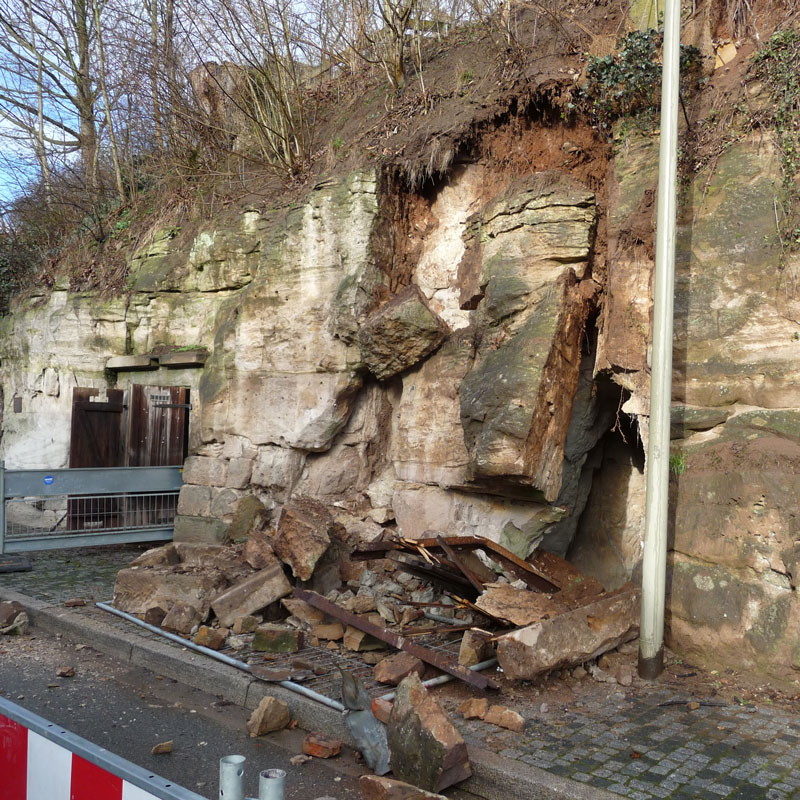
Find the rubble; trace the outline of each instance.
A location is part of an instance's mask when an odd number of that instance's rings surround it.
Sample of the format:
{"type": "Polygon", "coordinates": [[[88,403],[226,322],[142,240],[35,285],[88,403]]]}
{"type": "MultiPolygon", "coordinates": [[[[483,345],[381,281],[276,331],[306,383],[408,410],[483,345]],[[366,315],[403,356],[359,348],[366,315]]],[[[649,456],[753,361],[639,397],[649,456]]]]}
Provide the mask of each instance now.
{"type": "Polygon", "coordinates": [[[492,705],[488,709],[485,715],[482,717],[485,722],[517,732],[523,732],[525,725],[525,720],[521,715],[506,707],[498,705],[492,705]]]}
{"type": "Polygon", "coordinates": [[[458,663],[466,667],[472,666],[490,658],[494,655],[494,648],[491,640],[493,635],[489,632],[476,628],[472,628],[465,631],[462,638],[459,650],[458,663]]]}
{"type": "Polygon", "coordinates": [[[151,750],[151,755],[157,755],[168,754],[173,752],[174,746],[174,740],[169,740],[156,744],[151,750]]]}
{"type": "Polygon", "coordinates": [[[390,716],[387,733],[393,774],[399,779],[432,792],[437,792],[468,778],[472,774],[465,742],[437,701],[422,684],[418,675],[412,674],[403,681],[398,688],[390,716]]]}
{"type": "Polygon", "coordinates": [[[340,754],[342,747],[342,741],[321,733],[311,732],[306,735],[302,744],[302,752],[307,755],[325,759],[334,757],[340,754]]]}
{"type": "Polygon", "coordinates": [[[270,535],[267,532],[259,530],[251,533],[244,546],[243,555],[244,561],[254,569],[261,570],[278,562],[278,559],[273,549],[270,535]]]}
{"type": "Polygon", "coordinates": [[[321,640],[332,640],[337,641],[343,639],[344,635],[344,626],[339,622],[332,623],[319,623],[311,627],[311,634],[321,640]]]}
{"type": "Polygon", "coordinates": [[[224,645],[228,636],[229,631],[224,628],[215,628],[205,625],[201,625],[193,637],[193,643],[206,647],[213,650],[220,650],[224,645]]]}
{"type": "Polygon", "coordinates": [[[69,665],[65,665],[59,667],[56,672],[57,677],[61,677],[68,678],[74,677],[76,673],[74,666],[69,665]]]}
{"type": "Polygon", "coordinates": [[[460,704],[456,710],[466,719],[483,719],[487,714],[489,707],[488,698],[469,698],[460,704]]]}
{"type": "Polygon", "coordinates": [[[364,800],[447,800],[443,795],[431,793],[404,782],[374,775],[363,775],[359,781],[361,793],[364,800]]]}
{"type": "Polygon", "coordinates": [[[291,586],[280,565],[276,563],[270,567],[260,571],[241,581],[217,596],[211,602],[211,607],[222,625],[226,627],[231,626],[237,617],[252,613],[291,593],[291,586]]]}
{"type": "Polygon", "coordinates": [[[397,685],[412,673],[422,676],[425,670],[425,665],[421,660],[408,653],[400,652],[381,660],[374,668],[375,679],[379,682],[393,685],[397,685]]]}
{"type": "Polygon", "coordinates": [[[288,704],[283,701],[266,694],[253,712],[247,723],[247,729],[251,737],[261,736],[287,727],[291,720],[288,704]]]}

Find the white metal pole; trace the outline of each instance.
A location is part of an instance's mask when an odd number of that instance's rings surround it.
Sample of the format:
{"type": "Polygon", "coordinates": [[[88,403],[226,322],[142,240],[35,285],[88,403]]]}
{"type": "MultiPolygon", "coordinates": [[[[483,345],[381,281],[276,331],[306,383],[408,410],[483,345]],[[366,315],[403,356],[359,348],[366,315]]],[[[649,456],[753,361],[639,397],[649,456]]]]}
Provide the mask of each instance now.
{"type": "Polygon", "coordinates": [[[673,308],[675,257],[677,156],[680,53],[680,0],[666,0],[663,54],[656,251],[651,373],[650,414],[646,492],[646,515],[643,560],[641,623],[638,670],[640,677],[652,680],[663,671],[663,641],[666,574],[671,386],[672,382],[673,308]]]}

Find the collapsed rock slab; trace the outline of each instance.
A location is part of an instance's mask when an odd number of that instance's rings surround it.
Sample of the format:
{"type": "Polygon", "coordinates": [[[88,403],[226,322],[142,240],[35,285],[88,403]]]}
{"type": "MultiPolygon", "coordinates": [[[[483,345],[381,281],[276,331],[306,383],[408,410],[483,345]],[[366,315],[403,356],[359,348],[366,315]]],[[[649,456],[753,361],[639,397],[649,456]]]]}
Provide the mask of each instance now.
{"type": "Polygon", "coordinates": [[[552,616],[559,612],[559,606],[546,594],[518,589],[508,584],[489,584],[475,602],[476,606],[491,615],[507,620],[516,626],[530,625],[548,616],[552,616]]]}
{"type": "Polygon", "coordinates": [[[263,697],[259,704],[253,712],[247,723],[247,729],[251,737],[261,736],[274,731],[281,730],[289,725],[291,719],[288,705],[283,701],[268,695],[263,697]]]}
{"type": "Polygon", "coordinates": [[[121,569],[115,581],[112,605],[119,610],[134,614],[144,614],[151,608],[159,606],[168,610],[177,602],[195,607],[204,617],[207,613],[212,598],[220,592],[227,584],[225,577],[215,569],[205,573],[189,572],[173,572],[171,567],[133,568],[121,569]]]}
{"type": "Polygon", "coordinates": [[[486,715],[489,709],[488,698],[469,698],[461,703],[456,710],[466,719],[483,719],[486,715]]]}
{"type": "Polygon", "coordinates": [[[465,742],[438,702],[423,685],[418,675],[414,673],[401,682],[397,690],[391,713],[387,732],[393,773],[399,779],[431,792],[437,792],[468,778],[472,774],[465,742]]]}
{"type": "Polygon", "coordinates": [[[212,600],[211,607],[219,619],[221,626],[231,627],[237,618],[254,612],[291,593],[292,588],[280,564],[276,563],[239,582],[212,600]]]}
{"type": "Polygon", "coordinates": [[[506,635],[499,639],[497,654],[499,663],[509,679],[530,679],[553,669],[585,663],[637,636],[639,628],[640,590],[629,583],[616,591],[609,593],[588,604],[506,635]]]}
{"type": "Polygon", "coordinates": [[[295,577],[305,581],[310,579],[317,563],[327,550],[331,543],[331,535],[336,524],[331,515],[322,503],[307,497],[298,497],[283,506],[278,520],[276,533],[272,542],[275,553],[284,563],[290,566],[295,577]]]}
{"type": "Polygon", "coordinates": [[[358,332],[356,339],[367,367],[380,381],[393,376],[416,364],[439,346],[449,332],[449,328],[429,307],[418,286],[412,285],[403,290],[378,310],[369,316],[358,332]]]}
{"type": "Polygon", "coordinates": [[[363,775],[359,781],[361,794],[364,800],[447,800],[443,795],[428,792],[410,784],[400,781],[374,775],[363,775]]]}
{"type": "Polygon", "coordinates": [[[252,495],[246,495],[239,500],[226,533],[226,541],[235,543],[248,540],[252,533],[264,529],[268,520],[269,514],[262,502],[252,495]]]}
{"type": "Polygon", "coordinates": [[[278,561],[272,546],[272,538],[270,534],[265,531],[260,530],[251,532],[246,542],[243,553],[243,558],[249,565],[255,569],[263,569],[278,561]]]}

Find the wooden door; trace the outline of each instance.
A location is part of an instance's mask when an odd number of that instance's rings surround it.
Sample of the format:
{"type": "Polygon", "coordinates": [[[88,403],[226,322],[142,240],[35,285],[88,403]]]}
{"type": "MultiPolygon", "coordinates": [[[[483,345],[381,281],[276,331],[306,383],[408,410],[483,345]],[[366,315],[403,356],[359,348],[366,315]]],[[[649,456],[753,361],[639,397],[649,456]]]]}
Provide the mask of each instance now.
{"type": "Polygon", "coordinates": [[[132,466],[181,466],[185,458],[185,447],[189,405],[189,389],[184,387],[162,387],[133,385],[130,392],[129,415],[130,420],[127,453],[127,465],[132,466]]]}
{"type": "MultiPolygon", "coordinates": [[[[69,463],[70,468],[122,467],[124,458],[123,444],[123,391],[110,388],[107,392],[107,400],[102,402],[90,399],[99,396],[99,389],[75,386],[73,393],[69,463]]],[[[101,498],[89,496],[77,496],[69,499],[67,506],[67,529],[72,530],[94,529],[116,527],[119,523],[119,502],[117,498],[101,498]]]]}
{"type": "MultiPolygon", "coordinates": [[[[189,389],[184,387],[164,387],[133,385],[130,390],[129,409],[129,427],[127,451],[127,466],[180,466],[184,463],[189,405],[189,389]]],[[[150,495],[128,498],[126,509],[126,524],[133,527],[163,523],[174,518],[176,498],[172,496],[150,495]]]]}

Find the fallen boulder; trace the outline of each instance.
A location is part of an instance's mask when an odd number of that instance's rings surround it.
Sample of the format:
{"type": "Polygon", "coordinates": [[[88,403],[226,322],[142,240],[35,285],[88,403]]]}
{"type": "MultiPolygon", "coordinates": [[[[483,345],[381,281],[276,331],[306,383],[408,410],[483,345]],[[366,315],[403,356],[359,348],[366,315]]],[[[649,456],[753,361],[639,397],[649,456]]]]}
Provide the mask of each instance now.
{"type": "Polygon", "coordinates": [[[263,697],[259,704],[253,712],[247,723],[247,730],[252,738],[285,728],[289,725],[291,719],[288,705],[283,701],[268,695],[263,697]]]}
{"type": "Polygon", "coordinates": [[[531,679],[550,670],[585,663],[637,636],[639,629],[640,590],[629,583],[615,591],[608,593],[590,603],[502,636],[498,641],[497,658],[506,676],[511,679],[531,679]]]}
{"type": "Polygon", "coordinates": [[[418,675],[414,672],[399,685],[390,715],[387,733],[393,773],[397,778],[431,792],[437,792],[468,778],[472,774],[465,742],[438,702],[423,685],[418,675]]]}
{"type": "Polygon", "coordinates": [[[291,593],[292,588],[280,565],[276,563],[240,581],[229,589],[215,597],[211,603],[211,607],[219,619],[221,626],[231,627],[237,618],[254,612],[291,593]]]}
{"type": "Polygon", "coordinates": [[[389,378],[416,364],[439,346],[449,332],[447,325],[429,307],[419,288],[412,284],[401,291],[381,308],[370,315],[359,330],[356,338],[363,358],[369,370],[380,380],[389,378]]]}
{"type": "Polygon", "coordinates": [[[203,620],[204,616],[198,609],[191,605],[186,603],[176,602],[170,609],[162,621],[161,626],[164,630],[180,634],[188,635],[203,620]]]}
{"type": "Polygon", "coordinates": [[[332,530],[336,524],[330,514],[322,503],[307,497],[298,497],[283,506],[278,520],[276,533],[272,542],[275,553],[283,562],[291,567],[293,575],[303,581],[310,580],[317,563],[330,546],[332,530]]]}

